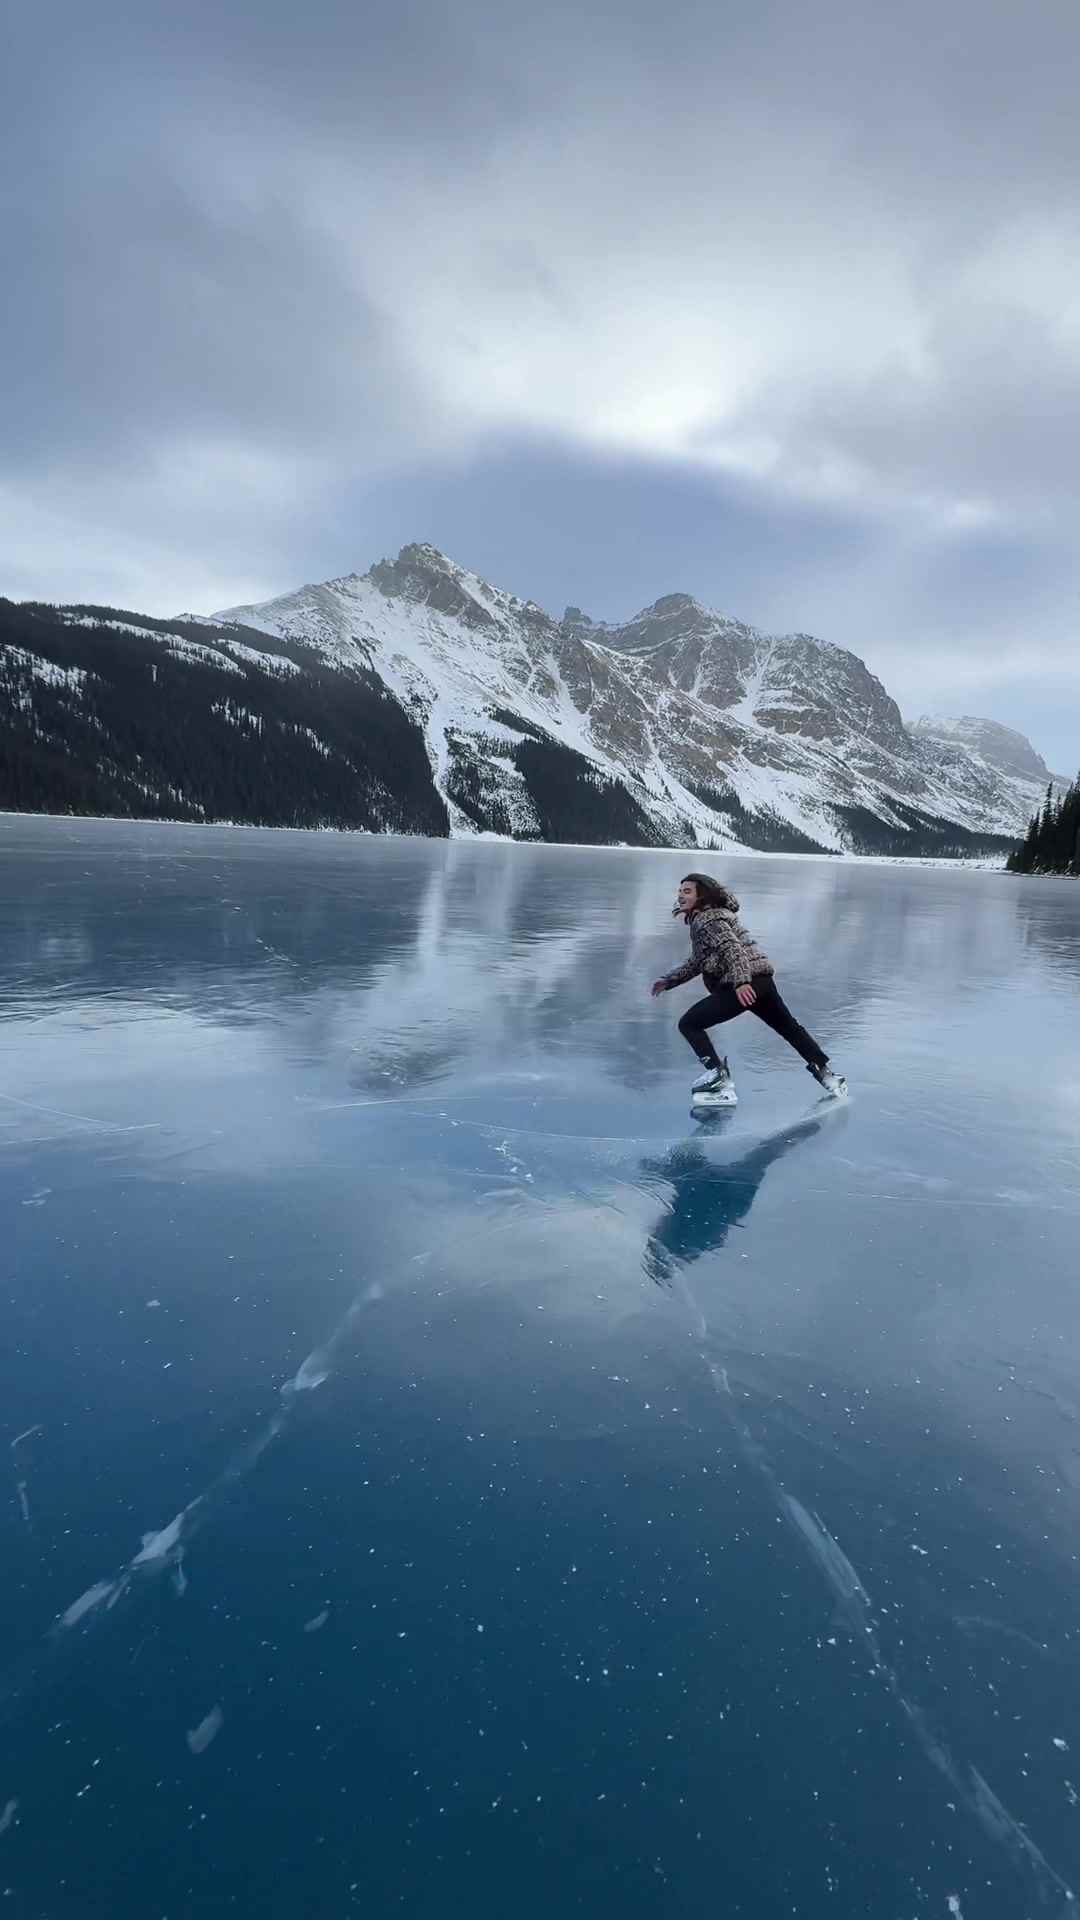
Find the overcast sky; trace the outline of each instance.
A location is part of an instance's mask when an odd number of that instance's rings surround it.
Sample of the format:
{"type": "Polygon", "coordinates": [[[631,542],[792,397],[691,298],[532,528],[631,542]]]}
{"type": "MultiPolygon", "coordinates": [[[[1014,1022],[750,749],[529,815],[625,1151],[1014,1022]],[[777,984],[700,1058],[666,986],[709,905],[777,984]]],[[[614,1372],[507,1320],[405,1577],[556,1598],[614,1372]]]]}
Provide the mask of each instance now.
{"type": "Polygon", "coordinates": [[[9,14],[0,51],[0,593],[165,611],[209,610],[366,567],[410,539],[427,539],[503,586],[559,612],[568,601],[612,619],[677,589],[767,628],[808,630],[858,651],[910,713],[983,713],[1023,728],[1061,771],[1080,763],[1080,7],[1064,0],[593,0],[192,0],[168,9],[130,0],[40,0],[9,14]]]}

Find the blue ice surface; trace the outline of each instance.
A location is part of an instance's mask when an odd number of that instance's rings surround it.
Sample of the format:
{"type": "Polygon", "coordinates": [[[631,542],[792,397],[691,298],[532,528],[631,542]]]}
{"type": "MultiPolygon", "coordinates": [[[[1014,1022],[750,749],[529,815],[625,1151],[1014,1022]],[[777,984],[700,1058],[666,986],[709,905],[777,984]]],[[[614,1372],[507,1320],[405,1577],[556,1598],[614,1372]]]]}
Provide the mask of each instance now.
{"type": "Polygon", "coordinates": [[[724,867],[793,1007],[851,1079],[847,1107],[825,1107],[793,1054],[748,1015],[725,1031],[741,1105],[707,1129],[688,1117],[694,1062],[674,1026],[694,987],[652,1003],[647,987],[686,947],[667,910],[687,855],[10,818],[2,818],[1,1367],[8,1487],[0,1518],[0,1910],[31,1920],[188,1920],[188,1916],[666,1916],[1063,1915],[1080,1880],[1080,1674],[1078,1670],[1080,889],[972,872],[749,858],[724,867]]]}

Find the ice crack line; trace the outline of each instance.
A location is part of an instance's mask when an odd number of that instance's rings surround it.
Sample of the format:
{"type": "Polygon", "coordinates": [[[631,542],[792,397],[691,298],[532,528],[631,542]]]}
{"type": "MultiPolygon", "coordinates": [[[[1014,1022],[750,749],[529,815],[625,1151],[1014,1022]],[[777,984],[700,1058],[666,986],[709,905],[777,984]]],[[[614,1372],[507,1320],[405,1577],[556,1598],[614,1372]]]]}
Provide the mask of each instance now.
{"type": "Polygon", "coordinates": [[[1028,1873],[1042,1903],[1061,1901],[1060,1915],[1074,1913],[1074,1893],[972,1764],[960,1765],[933,1731],[920,1707],[905,1694],[897,1673],[884,1656],[874,1626],[871,1598],[857,1571],[822,1521],[785,1490],[760,1444],[738,1411],[726,1369],[706,1356],[704,1362],[738,1440],[742,1454],[761,1476],[779,1513],[836,1598],[840,1615],[857,1646],[863,1650],[873,1673],[881,1679],[931,1765],[941,1775],[990,1840],[1003,1849],[1017,1866],[1028,1873]]]}
{"type": "MultiPolygon", "coordinates": [[[[257,1433],[232,1456],[216,1479],[162,1527],[144,1534],[138,1551],[111,1576],[98,1579],[73,1600],[56,1618],[42,1646],[14,1669],[0,1685],[0,1706],[9,1710],[28,1693],[47,1667],[63,1654],[76,1627],[84,1634],[135,1594],[145,1582],[167,1575],[179,1597],[188,1589],[185,1558],[194,1538],[221,1514],[236,1489],[272,1445],[288,1431],[304,1395],[320,1388],[330,1377],[362,1315],[384,1297],[385,1288],[376,1281],[354,1299],[325,1340],[309,1352],[279,1390],[279,1404],[257,1433]]],[[[467,1247],[471,1242],[519,1232],[515,1216],[468,1227],[439,1250],[440,1255],[467,1247]]],[[[403,1263],[402,1274],[427,1260],[429,1253],[420,1253],[403,1263]]],[[[35,1427],[17,1437],[14,1448],[38,1431],[35,1427]]]]}

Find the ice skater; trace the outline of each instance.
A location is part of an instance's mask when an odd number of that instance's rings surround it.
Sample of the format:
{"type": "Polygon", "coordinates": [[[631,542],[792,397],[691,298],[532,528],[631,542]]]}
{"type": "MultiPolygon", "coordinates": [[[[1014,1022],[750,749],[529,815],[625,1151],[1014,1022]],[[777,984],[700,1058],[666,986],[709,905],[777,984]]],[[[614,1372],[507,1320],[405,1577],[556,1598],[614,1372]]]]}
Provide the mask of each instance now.
{"type": "Polygon", "coordinates": [[[827,1095],[838,1099],[847,1093],[846,1079],[831,1068],[829,1059],[815,1039],[795,1020],[776,987],[773,965],[738,919],[739,900],[726,886],[708,874],[689,873],[680,884],[673,916],[683,918],[690,931],[691,957],[684,963],[652,984],[653,998],[701,974],[708,995],[687,1009],[677,1024],[705,1069],[692,1085],[693,1104],[705,1107],[733,1106],[738,1098],[727,1059],[717,1055],[708,1031],[750,1009],[798,1052],[827,1095]]]}

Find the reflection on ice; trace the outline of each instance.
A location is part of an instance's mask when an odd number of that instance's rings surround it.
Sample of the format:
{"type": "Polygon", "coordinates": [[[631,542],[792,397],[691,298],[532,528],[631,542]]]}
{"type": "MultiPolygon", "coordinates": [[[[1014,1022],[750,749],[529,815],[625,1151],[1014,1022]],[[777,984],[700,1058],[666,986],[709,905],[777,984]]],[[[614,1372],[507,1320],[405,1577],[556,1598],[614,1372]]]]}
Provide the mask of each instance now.
{"type": "Polygon", "coordinates": [[[647,1271],[659,1281],[673,1272],[676,1263],[684,1266],[724,1246],[732,1228],[741,1225],[753,1207],[760,1185],[770,1168],[800,1144],[814,1138],[823,1122],[815,1117],[781,1131],[733,1159],[718,1158],[697,1142],[682,1143],[662,1159],[642,1161],[642,1174],[648,1179],[659,1179],[670,1185],[671,1195],[668,1208],[647,1242],[644,1257],[647,1271]]]}

